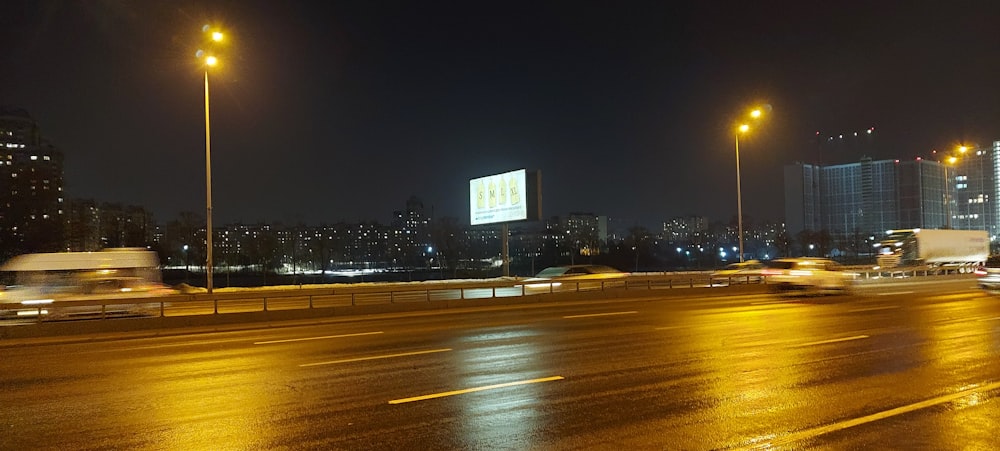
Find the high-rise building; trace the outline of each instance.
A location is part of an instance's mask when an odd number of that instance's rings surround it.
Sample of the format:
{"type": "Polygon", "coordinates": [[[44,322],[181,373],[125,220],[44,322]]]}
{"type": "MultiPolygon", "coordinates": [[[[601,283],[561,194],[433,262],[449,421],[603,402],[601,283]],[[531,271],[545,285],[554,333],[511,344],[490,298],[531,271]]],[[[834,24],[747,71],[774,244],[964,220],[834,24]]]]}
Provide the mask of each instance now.
{"type": "MultiPolygon", "coordinates": [[[[949,224],[948,216],[964,215],[962,208],[949,213],[949,184],[946,180],[963,180],[964,175],[951,175],[947,164],[919,158],[910,161],[890,160],[873,160],[864,157],[860,162],[828,166],[817,166],[799,163],[785,167],[785,206],[787,230],[793,236],[805,230],[816,232],[825,231],[834,237],[869,236],[881,236],[886,230],[906,228],[940,228],[944,227],[965,228],[957,224],[949,224]]],[[[968,197],[972,199],[993,197],[979,193],[968,197]]],[[[957,189],[966,189],[964,185],[957,183],[957,189]]]]}
{"type": "Polygon", "coordinates": [[[64,249],[63,234],[63,154],[43,139],[38,125],[25,110],[0,107],[0,252],[5,257],[17,254],[31,252],[56,251],[64,249]]]}
{"type": "Polygon", "coordinates": [[[949,190],[951,217],[951,226],[956,229],[975,230],[987,230],[990,236],[996,236],[1000,230],[1000,205],[995,201],[1000,188],[1000,141],[994,141],[991,148],[981,148],[977,146],[970,146],[956,156],[954,162],[950,167],[950,179],[949,190]]]}

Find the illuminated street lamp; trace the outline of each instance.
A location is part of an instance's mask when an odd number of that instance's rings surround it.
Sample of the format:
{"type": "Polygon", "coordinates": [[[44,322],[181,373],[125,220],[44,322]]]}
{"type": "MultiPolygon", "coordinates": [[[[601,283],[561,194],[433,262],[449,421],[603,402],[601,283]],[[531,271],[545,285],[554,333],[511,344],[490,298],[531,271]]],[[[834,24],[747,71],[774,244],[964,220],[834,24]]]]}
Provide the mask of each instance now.
{"type": "MultiPolygon", "coordinates": [[[[213,245],[212,236],[213,232],[212,217],[211,155],[210,146],[210,104],[208,72],[209,68],[216,66],[219,62],[217,57],[203,50],[198,50],[196,56],[203,61],[205,66],[204,79],[205,103],[205,145],[206,167],[206,216],[207,220],[206,241],[206,258],[207,292],[212,294],[213,288],[213,245]]],[[[224,37],[223,33],[217,30],[212,30],[208,24],[201,29],[208,39],[210,45],[222,41],[224,37]]]]}
{"type": "MultiPolygon", "coordinates": [[[[738,218],[739,261],[744,263],[744,239],[743,226],[742,203],[741,178],[740,173],[739,150],[739,138],[741,133],[747,133],[750,129],[749,124],[742,124],[737,129],[735,135],[736,178],[737,190],[738,218]]],[[[763,114],[762,109],[755,109],[750,112],[749,116],[754,119],[760,118],[763,114]]]]}
{"type": "Polygon", "coordinates": [[[946,218],[945,229],[952,229],[952,211],[951,206],[952,202],[950,190],[950,186],[952,183],[949,173],[949,168],[957,162],[958,158],[954,156],[951,156],[946,159],[946,164],[944,165],[945,179],[945,194],[946,218]]]}

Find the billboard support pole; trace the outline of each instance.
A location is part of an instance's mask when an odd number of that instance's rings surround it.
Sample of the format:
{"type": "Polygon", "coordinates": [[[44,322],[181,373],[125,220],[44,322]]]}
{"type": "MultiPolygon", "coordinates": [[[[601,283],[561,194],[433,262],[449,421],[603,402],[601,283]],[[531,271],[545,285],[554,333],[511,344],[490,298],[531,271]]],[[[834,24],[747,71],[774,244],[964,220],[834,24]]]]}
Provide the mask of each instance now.
{"type": "Polygon", "coordinates": [[[502,261],[503,277],[510,277],[509,264],[509,249],[508,245],[509,243],[508,239],[509,235],[508,224],[503,222],[502,227],[502,261]]]}

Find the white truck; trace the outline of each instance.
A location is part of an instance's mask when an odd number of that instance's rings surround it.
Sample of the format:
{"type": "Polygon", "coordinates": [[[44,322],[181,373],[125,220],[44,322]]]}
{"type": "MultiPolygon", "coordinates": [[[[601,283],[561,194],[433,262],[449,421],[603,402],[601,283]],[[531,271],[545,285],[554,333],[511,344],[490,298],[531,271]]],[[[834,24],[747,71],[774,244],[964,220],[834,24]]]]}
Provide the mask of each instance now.
{"type": "Polygon", "coordinates": [[[921,229],[888,230],[886,238],[874,246],[878,249],[877,264],[882,268],[892,268],[902,266],[925,266],[946,271],[954,270],[960,273],[971,273],[987,260],[991,248],[987,231],[978,230],[921,229]]]}

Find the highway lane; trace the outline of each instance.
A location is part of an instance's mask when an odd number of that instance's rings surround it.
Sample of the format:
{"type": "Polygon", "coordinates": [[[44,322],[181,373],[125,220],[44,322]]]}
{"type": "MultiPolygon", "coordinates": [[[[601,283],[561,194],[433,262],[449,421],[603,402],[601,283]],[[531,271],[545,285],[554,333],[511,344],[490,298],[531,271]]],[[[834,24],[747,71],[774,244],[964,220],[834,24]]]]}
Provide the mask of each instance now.
{"type": "Polygon", "coordinates": [[[974,290],[971,281],[866,285],[856,296],[782,297],[768,294],[617,301],[370,316],[313,325],[70,344],[52,343],[0,348],[0,449],[603,449],[629,447],[640,449],[844,448],[990,448],[1000,415],[996,397],[1000,391],[1000,299],[974,290]]]}

